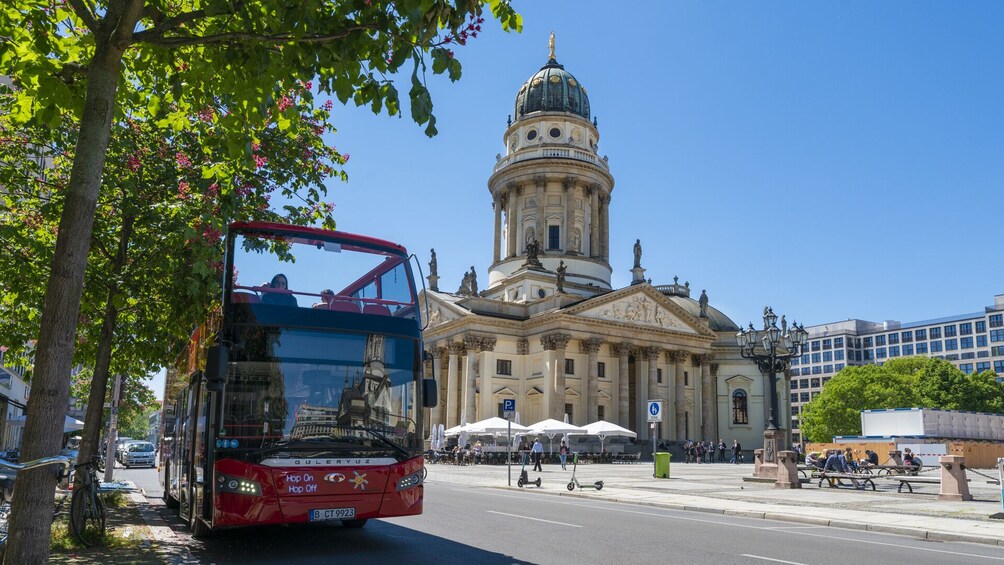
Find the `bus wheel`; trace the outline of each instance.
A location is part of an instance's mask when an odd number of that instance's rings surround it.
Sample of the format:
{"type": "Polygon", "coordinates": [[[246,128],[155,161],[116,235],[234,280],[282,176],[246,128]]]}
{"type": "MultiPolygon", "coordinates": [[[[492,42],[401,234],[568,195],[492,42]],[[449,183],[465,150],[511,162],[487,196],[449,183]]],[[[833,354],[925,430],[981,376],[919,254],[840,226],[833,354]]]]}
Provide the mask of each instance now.
{"type": "Polygon", "coordinates": [[[344,528],[356,529],[363,528],[366,524],[368,520],[366,519],[356,519],[354,520],[342,520],[342,524],[344,528]]]}
{"type": "Polygon", "coordinates": [[[209,536],[211,532],[210,528],[206,524],[200,517],[193,516],[190,521],[192,536],[197,539],[203,539],[209,536]]]}

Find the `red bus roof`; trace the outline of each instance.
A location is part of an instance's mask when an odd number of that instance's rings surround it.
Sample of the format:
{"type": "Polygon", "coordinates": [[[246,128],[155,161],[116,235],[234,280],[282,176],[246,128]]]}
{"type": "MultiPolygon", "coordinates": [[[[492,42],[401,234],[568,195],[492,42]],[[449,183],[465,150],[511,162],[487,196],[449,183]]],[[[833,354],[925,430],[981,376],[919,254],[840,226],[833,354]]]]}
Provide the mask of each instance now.
{"type": "Polygon", "coordinates": [[[399,252],[404,255],[408,254],[406,248],[399,244],[377,238],[344,232],[311,227],[269,222],[236,222],[229,225],[230,230],[244,230],[277,231],[301,235],[307,237],[336,238],[353,242],[365,246],[378,246],[399,252]]]}

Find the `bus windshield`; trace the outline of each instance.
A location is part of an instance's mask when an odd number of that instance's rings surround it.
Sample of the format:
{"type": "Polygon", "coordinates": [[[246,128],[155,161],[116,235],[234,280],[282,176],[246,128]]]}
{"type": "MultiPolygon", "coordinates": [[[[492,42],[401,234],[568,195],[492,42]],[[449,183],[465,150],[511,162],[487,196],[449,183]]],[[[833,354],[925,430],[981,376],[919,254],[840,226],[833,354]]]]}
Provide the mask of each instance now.
{"type": "Polygon", "coordinates": [[[231,283],[231,301],[350,312],[392,315],[399,318],[413,318],[415,314],[415,299],[407,257],[399,252],[361,244],[346,238],[264,232],[244,232],[236,235],[232,248],[233,260],[231,283]]]}
{"type": "Polygon", "coordinates": [[[248,325],[234,329],[230,368],[223,400],[223,421],[217,446],[246,452],[250,450],[265,456],[279,450],[364,454],[369,450],[393,451],[395,445],[410,451],[420,448],[420,438],[416,437],[416,380],[417,340],[383,335],[248,325]]]}

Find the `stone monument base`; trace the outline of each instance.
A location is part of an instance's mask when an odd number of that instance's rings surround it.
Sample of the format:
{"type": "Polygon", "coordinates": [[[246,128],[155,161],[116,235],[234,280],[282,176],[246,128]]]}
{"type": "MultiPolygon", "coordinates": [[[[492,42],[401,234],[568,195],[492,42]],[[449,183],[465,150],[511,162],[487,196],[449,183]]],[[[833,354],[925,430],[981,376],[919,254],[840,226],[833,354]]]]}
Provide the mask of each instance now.
{"type": "Polygon", "coordinates": [[[760,478],[767,478],[776,479],[778,476],[778,446],[783,444],[785,435],[785,431],[781,429],[768,429],[764,431],[764,446],[762,450],[756,450],[759,454],[755,454],[755,463],[754,476],[760,478]]]}

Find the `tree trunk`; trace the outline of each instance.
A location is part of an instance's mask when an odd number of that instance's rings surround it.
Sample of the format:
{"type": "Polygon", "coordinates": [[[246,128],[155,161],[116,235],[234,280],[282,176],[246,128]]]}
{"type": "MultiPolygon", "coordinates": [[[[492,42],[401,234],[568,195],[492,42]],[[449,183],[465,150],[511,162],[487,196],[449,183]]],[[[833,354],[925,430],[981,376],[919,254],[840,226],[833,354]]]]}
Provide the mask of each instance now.
{"type": "Polygon", "coordinates": [[[107,385],[117,318],[119,312],[114,303],[120,291],[120,282],[127,259],[128,248],[135,219],[135,215],[129,214],[123,217],[117,252],[112,264],[109,275],[105,310],[102,322],[102,327],[98,345],[85,418],[84,432],[78,455],[78,462],[88,461],[98,454],[100,437],[102,429],[103,404],[106,398],[107,385]]]}
{"type": "MultiPolygon", "coordinates": [[[[87,90],[65,207],[62,213],[50,277],[45,296],[25,428],[22,461],[59,454],[68,399],[75,337],[85,271],[102,171],[109,142],[123,48],[110,44],[117,22],[104,22],[104,34],[95,34],[96,50],[88,70],[87,90]]],[[[5,563],[42,564],[48,562],[56,477],[51,466],[19,472],[9,523],[9,538],[5,553],[5,563]]]]}

